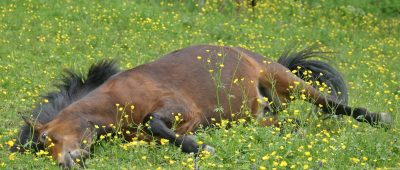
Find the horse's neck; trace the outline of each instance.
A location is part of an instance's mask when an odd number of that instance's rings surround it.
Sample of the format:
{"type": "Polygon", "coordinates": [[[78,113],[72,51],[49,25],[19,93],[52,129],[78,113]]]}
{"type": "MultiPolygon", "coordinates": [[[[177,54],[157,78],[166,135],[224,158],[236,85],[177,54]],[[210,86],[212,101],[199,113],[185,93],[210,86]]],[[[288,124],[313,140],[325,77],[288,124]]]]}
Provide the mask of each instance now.
{"type": "Polygon", "coordinates": [[[113,116],[114,116],[113,107],[110,100],[107,96],[103,95],[101,96],[91,96],[85,97],[75,102],[68,106],[63,110],[61,112],[59,116],[58,117],[62,119],[64,118],[84,120],[103,125],[107,124],[111,124],[114,123],[113,116]]]}
{"type": "Polygon", "coordinates": [[[115,79],[107,82],[81,99],[68,106],[65,110],[66,114],[77,113],[83,118],[98,124],[108,126],[111,124],[116,125],[124,125],[133,123],[137,124],[142,123],[144,116],[154,110],[154,107],[159,104],[159,101],[166,96],[171,95],[168,91],[162,89],[155,83],[144,77],[132,75],[132,77],[126,77],[123,82],[119,79],[115,79]],[[133,86],[137,88],[128,88],[133,86]]]}

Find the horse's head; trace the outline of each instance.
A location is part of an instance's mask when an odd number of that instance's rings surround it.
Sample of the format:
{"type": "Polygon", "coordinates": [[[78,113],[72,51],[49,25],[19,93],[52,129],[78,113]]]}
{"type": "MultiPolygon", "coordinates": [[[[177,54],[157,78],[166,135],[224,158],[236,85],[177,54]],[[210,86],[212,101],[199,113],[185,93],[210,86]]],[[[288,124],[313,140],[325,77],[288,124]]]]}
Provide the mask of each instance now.
{"type": "Polygon", "coordinates": [[[71,168],[75,164],[84,165],[84,161],[89,155],[89,151],[90,144],[94,138],[95,133],[95,129],[92,125],[92,123],[84,120],[79,120],[79,122],[71,122],[67,119],[59,120],[61,119],[56,119],[46,124],[42,124],[29,118],[23,116],[24,121],[39,135],[39,141],[44,144],[50,153],[53,158],[57,161],[59,165],[65,168],[71,168]]]}

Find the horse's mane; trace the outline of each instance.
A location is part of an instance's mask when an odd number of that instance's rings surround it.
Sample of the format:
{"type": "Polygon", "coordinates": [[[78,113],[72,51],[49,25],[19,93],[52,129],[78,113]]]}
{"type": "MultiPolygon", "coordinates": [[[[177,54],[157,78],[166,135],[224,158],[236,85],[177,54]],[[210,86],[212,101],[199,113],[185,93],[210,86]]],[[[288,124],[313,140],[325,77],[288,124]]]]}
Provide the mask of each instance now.
{"type": "MultiPolygon", "coordinates": [[[[119,72],[114,60],[104,60],[92,65],[89,70],[86,77],[83,75],[70,70],[66,70],[61,79],[61,83],[55,85],[58,90],[57,92],[51,92],[43,96],[42,97],[45,103],[41,103],[37,104],[31,114],[33,119],[41,123],[47,123],[54,119],[55,116],[63,109],[72,103],[78,100],[105,82],[109,78],[113,75],[119,72]]],[[[16,145],[11,148],[11,151],[18,151],[22,152],[26,149],[30,149],[34,151],[37,151],[45,148],[38,141],[38,134],[34,133],[32,129],[25,123],[21,128],[19,132],[17,140],[16,145]]]]}

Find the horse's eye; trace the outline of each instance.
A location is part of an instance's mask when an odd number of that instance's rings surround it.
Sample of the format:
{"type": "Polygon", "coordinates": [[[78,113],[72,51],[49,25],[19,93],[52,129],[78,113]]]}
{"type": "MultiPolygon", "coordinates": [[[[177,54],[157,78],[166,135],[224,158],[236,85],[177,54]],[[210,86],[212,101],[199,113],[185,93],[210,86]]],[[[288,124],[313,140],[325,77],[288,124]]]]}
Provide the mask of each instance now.
{"type": "Polygon", "coordinates": [[[43,132],[40,137],[40,139],[43,143],[45,141],[47,137],[47,133],[43,132]]]}

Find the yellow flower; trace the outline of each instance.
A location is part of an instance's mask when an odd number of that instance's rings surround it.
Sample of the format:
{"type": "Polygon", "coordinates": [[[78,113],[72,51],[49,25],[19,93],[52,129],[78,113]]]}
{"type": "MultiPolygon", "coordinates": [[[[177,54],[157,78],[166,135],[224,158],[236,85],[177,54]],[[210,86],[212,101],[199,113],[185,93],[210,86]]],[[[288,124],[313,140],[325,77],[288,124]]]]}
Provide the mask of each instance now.
{"type": "Polygon", "coordinates": [[[38,156],[45,155],[47,155],[50,153],[47,151],[41,150],[35,154],[38,156]]]}
{"type": "Polygon", "coordinates": [[[51,142],[48,147],[49,148],[54,147],[56,145],[52,142],[51,142]]]}
{"type": "Polygon", "coordinates": [[[307,156],[310,156],[312,154],[309,152],[305,152],[306,157],[307,156]]]}
{"type": "Polygon", "coordinates": [[[283,161],[278,165],[282,167],[286,167],[288,165],[286,161],[283,161]]]}
{"type": "Polygon", "coordinates": [[[169,140],[167,139],[161,138],[160,141],[161,145],[164,145],[169,143],[169,140]]]}
{"type": "Polygon", "coordinates": [[[6,144],[10,147],[14,146],[14,142],[15,143],[13,140],[9,140],[6,144]]]}
{"type": "Polygon", "coordinates": [[[9,156],[9,160],[13,161],[14,159],[15,161],[15,157],[16,153],[11,153],[9,156]]]}
{"type": "Polygon", "coordinates": [[[306,95],[305,94],[301,94],[301,99],[304,100],[306,99],[306,95]]]}
{"type": "Polygon", "coordinates": [[[323,138],[322,141],[326,143],[330,142],[329,141],[327,138],[323,138]]]}
{"type": "Polygon", "coordinates": [[[269,157],[270,156],[266,155],[261,158],[261,159],[265,161],[269,159],[269,157]]]}
{"type": "Polygon", "coordinates": [[[354,158],[354,157],[349,159],[355,164],[359,163],[360,161],[360,159],[356,158],[354,158]]]}

